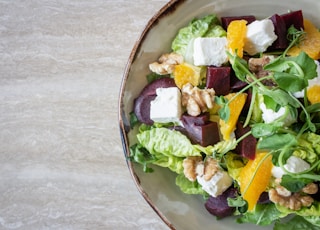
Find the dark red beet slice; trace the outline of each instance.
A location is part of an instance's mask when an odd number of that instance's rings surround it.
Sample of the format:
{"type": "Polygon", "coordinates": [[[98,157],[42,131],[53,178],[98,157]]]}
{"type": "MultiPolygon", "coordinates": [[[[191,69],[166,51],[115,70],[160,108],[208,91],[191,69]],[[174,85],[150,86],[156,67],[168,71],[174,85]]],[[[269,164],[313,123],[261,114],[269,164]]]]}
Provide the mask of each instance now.
{"type": "Polygon", "coordinates": [[[210,114],[208,113],[203,113],[197,116],[193,116],[186,114],[185,113],[182,117],[182,121],[187,124],[192,125],[190,124],[199,125],[203,125],[209,122],[210,114]]]}
{"type": "Polygon", "coordinates": [[[206,87],[208,88],[212,88],[215,90],[215,94],[219,96],[222,95],[227,95],[230,91],[230,75],[231,67],[216,67],[210,66],[208,67],[207,68],[207,80],[206,87]]]}
{"type": "Polygon", "coordinates": [[[153,122],[150,118],[150,102],[155,99],[156,95],[142,95],[135,99],[134,104],[134,112],[137,117],[137,119],[141,122],[152,126],[153,122]]]}
{"type": "Polygon", "coordinates": [[[150,125],[154,124],[153,123],[153,122],[150,118],[150,102],[155,99],[156,95],[156,89],[159,88],[163,88],[176,87],[174,80],[174,79],[167,77],[166,77],[155,80],[143,88],[143,89],[139,95],[134,101],[134,112],[140,122],[150,125]]]}
{"type": "Polygon", "coordinates": [[[258,200],[258,203],[261,204],[266,204],[271,202],[269,198],[269,196],[268,192],[263,192],[260,196],[258,200]]]}
{"type": "Polygon", "coordinates": [[[242,20],[242,19],[247,21],[248,23],[246,24],[249,24],[257,19],[256,18],[256,17],[252,15],[246,15],[244,16],[231,16],[221,17],[221,24],[224,29],[227,30],[228,25],[233,21],[236,20],[242,20]]]}
{"type": "MultiPolygon", "coordinates": [[[[235,150],[236,153],[246,158],[253,160],[255,157],[257,140],[251,135],[249,135],[240,142],[237,146],[235,150]]],[[[235,132],[236,138],[238,138],[242,136],[251,130],[251,129],[249,126],[243,127],[243,124],[240,122],[238,122],[237,125],[235,132]]]]}
{"type": "Polygon", "coordinates": [[[300,30],[301,28],[304,29],[303,20],[303,15],[302,10],[297,10],[299,11],[294,11],[284,14],[280,15],[281,17],[284,21],[287,29],[293,24],[296,29],[300,30]]]}
{"type": "Polygon", "coordinates": [[[219,218],[223,218],[229,216],[231,216],[235,211],[236,210],[235,207],[230,207],[229,208],[227,199],[230,198],[235,198],[237,194],[237,190],[235,188],[231,187],[228,189],[222,194],[216,197],[212,197],[211,195],[207,201],[206,200],[205,207],[208,211],[210,213],[213,215],[218,217],[219,218]]]}
{"type": "Polygon", "coordinates": [[[145,87],[142,91],[140,95],[145,95],[143,96],[150,95],[156,95],[156,89],[159,88],[163,88],[176,87],[176,85],[173,78],[167,77],[163,77],[165,78],[160,78],[153,81],[149,84],[145,86],[145,87]]]}
{"type": "Polygon", "coordinates": [[[283,18],[277,14],[274,14],[274,15],[270,17],[270,19],[273,23],[275,28],[275,34],[276,34],[278,38],[277,39],[272,45],[269,49],[269,50],[273,50],[286,49],[288,45],[287,32],[286,24],[283,18]]]}
{"type": "Polygon", "coordinates": [[[220,141],[218,123],[209,121],[209,113],[205,113],[195,117],[191,116],[187,114],[184,114],[181,119],[185,128],[187,132],[187,135],[190,139],[192,143],[197,144],[198,144],[205,147],[209,145],[213,145],[219,141],[219,139],[220,141]]]}

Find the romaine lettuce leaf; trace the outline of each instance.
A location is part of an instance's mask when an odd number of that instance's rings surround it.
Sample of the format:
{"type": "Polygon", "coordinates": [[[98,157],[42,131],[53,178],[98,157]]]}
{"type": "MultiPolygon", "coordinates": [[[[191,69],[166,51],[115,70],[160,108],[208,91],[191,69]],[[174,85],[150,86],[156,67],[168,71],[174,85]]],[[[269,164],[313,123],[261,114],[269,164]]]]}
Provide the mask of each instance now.
{"type": "Polygon", "coordinates": [[[173,156],[178,157],[201,156],[201,152],[193,146],[189,139],[184,135],[177,131],[164,128],[152,128],[154,129],[147,130],[137,134],[137,138],[140,144],[146,148],[151,154],[156,155],[162,154],[169,157],[173,156]]]}
{"type": "Polygon", "coordinates": [[[219,37],[226,36],[226,31],[222,28],[218,19],[215,14],[211,14],[200,19],[195,19],[190,22],[188,26],[181,28],[176,36],[173,41],[171,47],[173,51],[183,56],[186,62],[193,64],[193,42],[195,38],[200,37],[219,37]]]}
{"type": "Polygon", "coordinates": [[[130,155],[128,159],[132,161],[140,164],[143,165],[143,171],[147,173],[153,172],[153,169],[148,166],[151,164],[157,165],[162,167],[166,167],[175,172],[179,174],[183,172],[183,160],[184,158],[172,156],[166,156],[160,153],[152,154],[145,148],[140,144],[136,144],[130,147],[130,155]]]}
{"type": "Polygon", "coordinates": [[[181,190],[183,192],[187,194],[199,194],[205,196],[208,194],[203,190],[201,185],[196,181],[193,182],[187,179],[184,174],[179,174],[176,178],[176,184],[181,190]]]}
{"type": "MultiPolygon", "coordinates": [[[[300,216],[294,216],[294,217],[287,221],[286,222],[282,221],[277,221],[274,226],[274,230],[313,230],[318,230],[319,228],[318,226],[314,225],[306,220],[306,219],[300,216]]],[[[318,217],[317,219],[319,219],[318,217]]]]}

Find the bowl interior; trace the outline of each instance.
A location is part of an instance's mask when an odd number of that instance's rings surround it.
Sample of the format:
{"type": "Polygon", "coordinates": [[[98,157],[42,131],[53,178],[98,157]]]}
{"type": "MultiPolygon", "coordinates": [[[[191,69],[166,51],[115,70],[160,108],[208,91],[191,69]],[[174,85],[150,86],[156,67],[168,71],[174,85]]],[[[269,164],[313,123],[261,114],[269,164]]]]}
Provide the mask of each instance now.
{"type": "MultiPolygon", "coordinates": [[[[320,28],[320,17],[316,9],[320,9],[320,1],[314,0],[295,1],[291,0],[205,0],[198,1],[196,0],[174,0],[165,5],[149,22],[137,42],[129,58],[124,75],[120,93],[119,104],[119,121],[125,155],[129,155],[129,147],[137,141],[135,137],[137,130],[130,130],[129,125],[129,114],[133,108],[133,101],[147,83],[146,76],[149,73],[148,64],[158,59],[161,54],[170,51],[171,42],[180,28],[186,25],[194,18],[214,13],[219,16],[254,15],[260,19],[268,17],[276,13],[281,14],[291,11],[302,9],[304,17],[309,19],[314,22],[320,28]]],[[[153,166],[155,172],[146,174],[142,171],[142,167],[128,161],[128,166],[137,187],[146,200],[151,206],[167,224],[169,227],[177,229],[223,229],[227,230],[236,229],[272,229],[272,226],[265,228],[244,224],[236,224],[234,219],[230,218],[219,221],[207,212],[203,205],[204,202],[202,197],[183,194],[175,184],[175,174],[164,168],[153,166]]]]}

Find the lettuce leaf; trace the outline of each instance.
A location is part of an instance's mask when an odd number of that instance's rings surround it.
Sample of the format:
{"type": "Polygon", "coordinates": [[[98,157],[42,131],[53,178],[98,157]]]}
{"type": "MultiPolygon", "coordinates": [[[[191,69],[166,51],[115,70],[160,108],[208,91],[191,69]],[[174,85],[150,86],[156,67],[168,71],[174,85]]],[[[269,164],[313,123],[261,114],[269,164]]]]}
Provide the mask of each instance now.
{"type": "Polygon", "coordinates": [[[176,36],[173,41],[171,47],[173,51],[183,56],[186,62],[193,64],[193,42],[195,38],[200,37],[221,37],[226,36],[226,32],[221,26],[219,20],[215,14],[211,14],[204,17],[200,19],[195,19],[190,22],[188,26],[181,28],[176,36]]]}
{"type": "Polygon", "coordinates": [[[168,129],[163,127],[154,127],[142,125],[139,129],[139,133],[137,135],[138,143],[130,147],[130,155],[129,159],[142,165],[145,172],[151,172],[153,171],[148,165],[152,164],[160,166],[169,168],[170,170],[179,174],[183,173],[183,158],[190,156],[201,156],[201,152],[196,146],[192,144],[188,138],[184,135],[177,131],[168,129]]]}
{"type": "Polygon", "coordinates": [[[207,196],[207,193],[203,190],[201,185],[196,181],[193,182],[187,179],[184,174],[179,174],[176,178],[176,184],[181,190],[183,192],[187,194],[199,194],[205,196],[207,196]]]}
{"type": "Polygon", "coordinates": [[[193,146],[189,139],[184,135],[177,131],[164,128],[152,128],[154,129],[147,130],[137,134],[137,138],[140,144],[146,148],[151,154],[156,155],[162,154],[169,157],[173,156],[178,157],[201,156],[201,152],[193,146]]]}
{"type": "Polygon", "coordinates": [[[304,207],[299,210],[296,211],[292,210],[280,205],[276,205],[276,208],[284,215],[295,214],[299,216],[307,217],[314,216],[320,216],[320,203],[316,201],[315,200],[314,204],[309,207],[304,207]]]}
{"type": "MultiPolygon", "coordinates": [[[[300,216],[294,216],[294,217],[290,219],[291,220],[285,222],[281,221],[276,222],[274,226],[274,230],[307,230],[305,229],[312,230],[317,230],[319,229],[319,225],[317,225],[317,226],[308,221],[304,218],[300,216]]],[[[316,220],[317,218],[319,223],[319,217],[316,217],[316,220]]]]}

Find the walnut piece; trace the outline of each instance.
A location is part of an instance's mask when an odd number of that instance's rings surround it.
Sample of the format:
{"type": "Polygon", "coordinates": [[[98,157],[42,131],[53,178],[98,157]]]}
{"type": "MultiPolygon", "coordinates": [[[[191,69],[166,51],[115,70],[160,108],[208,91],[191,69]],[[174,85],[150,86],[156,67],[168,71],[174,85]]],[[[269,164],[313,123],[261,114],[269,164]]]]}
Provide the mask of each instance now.
{"type": "Polygon", "coordinates": [[[310,194],[316,194],[318,191],[318,185],[314,183],[310,183],[306,185],[302,190],[303,193],[310,194]]]}
{"type": "Polygon", "coordinates": [[[270,201],[271,201],[287,208],[295,211],[299,210],[303,207],[309,207],[314,201],[314,199],[308,194],[313,194],[317,193],[318,189],[318,185],[314,184],[315,183],[311,183],[307,185],[300,191],[302,192],[296,192],[289,195],[287,194],[289,193],[282,193],[283,191],[280,185],[278,186],[274,189],[270,189],[269,192],[269,197],[270,201]]]}
{"type": "Polygon", "coordinates": [[[154,62],[150,64],[149,65],[149,69],[153,72],[158,74],[161,75],[171,74],[174,70],[176,64],[177,65],[183,63],[183,56],[179,54],[175,53],[171,52],[173,53],[167,53],[162,55],[158,60],[158,62],[154,62]]]}
{"type": "Polygon", "coordinates": [[[187,111],[188,114],[192,116],[197,116],[202,113],[200,112],[205,112],[213,107],[214,101],[215,92],[212,88],[210,89],[199,89],[198,87],[194,87],[192,84],[188,83],[183,86],[181,90],[182,94],[182,105],[186,107],[187,111]]]}
{"type": "Polygon", "coordinates": [[[208,181],[218,172],[219,168],[218,162],[214,159],[210,157],[208,158],[207,158],[204,164],[204,177],[205,181],[208,181]]]}
{"type": "Polygon", "coordinates": [[[202,157],[200,156],[190,156],[192,157],[188,157],[183,160],[183,164],[184,172],[185,177],[191,181],[195,181],[198,174],[198,173],[202,173],[200,172],[198,172],[197,167],[198,168],[201,163],[202,165],[202,157]]]}
{"type": "MultiPolygon", "coordinates": [[[[270,72],[266,70],[265,71],[263,67],[269,63],[273,57],[269,56],[262,56],[264,57],[256,58],[251,58],[248,60],[249,70],[254,73],[257,78],[261,78],[269,75],[270,73],[270,72]]],[[[263,80],[262,83],[268,86],[272,86],[276,84],[271,80],[263,80]]],[[[248,80],[250,80],[249,78],[248,80]]]]}
{"type": "Polygon", "coordinates": [[[188,157],[183,160],[184,173],[185,177],[189,179],[191,181],[195,181],[198,175],[199,176],[204,176],[204,181],[208,181],[218,172],[219,168],[218,164],[216,160],[212,158],[207,158],[204,163],[201,156],[190,156],[192,157],[188,157]]]}

